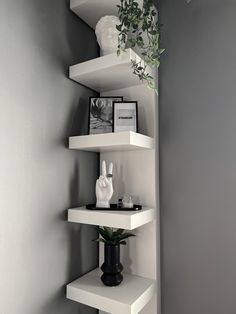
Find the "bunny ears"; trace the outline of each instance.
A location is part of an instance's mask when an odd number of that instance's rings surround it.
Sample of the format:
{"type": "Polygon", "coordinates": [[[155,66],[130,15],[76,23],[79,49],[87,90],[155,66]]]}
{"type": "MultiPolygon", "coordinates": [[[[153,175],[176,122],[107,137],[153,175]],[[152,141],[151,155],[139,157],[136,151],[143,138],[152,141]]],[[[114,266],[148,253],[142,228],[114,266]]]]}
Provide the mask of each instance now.
{"type": "Polygon", "coordinates": [[[109,165],[108,173],[107,175],[106,163],[103,159],[102,164],[102,171],[101,175],[104,177],[111,178],[113,177],[113,164],[112,161],[109,165]]]}

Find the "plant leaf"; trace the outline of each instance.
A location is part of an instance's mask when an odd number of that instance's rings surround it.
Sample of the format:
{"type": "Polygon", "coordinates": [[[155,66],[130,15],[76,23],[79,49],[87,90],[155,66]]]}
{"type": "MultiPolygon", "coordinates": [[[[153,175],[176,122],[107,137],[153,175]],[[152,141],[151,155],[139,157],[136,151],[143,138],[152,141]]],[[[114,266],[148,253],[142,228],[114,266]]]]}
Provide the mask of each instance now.
{"type": "Polygon", "coordinates": [[[125,233],[120,236],[120,241],[126,239],[130,237],[134,237],[135,235],[131,233],[125,233]]]}
{"type": "Polygon", "coordinates": [[[99,238],[92,241],[99,242],[106,243],[106,240],[102,239],[103,238],[99,238]]]}
{"type": "Polygon", "coordinates": [[[109,237],[105,230],[99,227],[97,229],[99,234],[106,240],[109,240],[109,237]]]}
{"type": "Polygon", "coordinates": [[[113,235],[113,229],[109,227],[103,227],[107,235],[108,239],[112,239],[113,235]]]}

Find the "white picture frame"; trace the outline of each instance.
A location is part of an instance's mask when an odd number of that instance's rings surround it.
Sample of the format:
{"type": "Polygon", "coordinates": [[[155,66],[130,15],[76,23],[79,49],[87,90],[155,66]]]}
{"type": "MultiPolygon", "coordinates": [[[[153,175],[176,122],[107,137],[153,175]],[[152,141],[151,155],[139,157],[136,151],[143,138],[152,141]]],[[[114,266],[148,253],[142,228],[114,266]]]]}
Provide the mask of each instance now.
{"type": "Polygon", "coordinates": [[[138,106],[137,101],[123,101],[119,102],[115,101],[113,103],[113,132],[122,132],[129,131],[138,132],[138,106]]]}

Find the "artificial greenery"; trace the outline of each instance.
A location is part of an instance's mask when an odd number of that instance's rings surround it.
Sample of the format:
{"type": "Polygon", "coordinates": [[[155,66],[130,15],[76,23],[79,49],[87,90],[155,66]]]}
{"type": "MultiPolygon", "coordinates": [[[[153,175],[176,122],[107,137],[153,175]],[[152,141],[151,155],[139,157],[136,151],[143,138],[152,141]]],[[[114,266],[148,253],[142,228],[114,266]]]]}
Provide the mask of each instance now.
{"type": "Polygon", "coordinates": [[[148,73],[148,66],[153,67],[159,67],[160,63],[160,57],[164,49],[160,49],[160,29],[157,17],[157,12],[152,0],[143,0],[143,4],[141,8],[136,0],[121,0],[120,5],[117,6],[120,23],[116,28],[119,32],[118,39],[118,45],[117,54],[119,55],[127,48],[133,48],[137,47],[141,52],[142,57],[144,61],[140,61],[132,60],[133,73],[138,76],[141,81],[146,81],[150,88],[156,90],[155,86],[154,79],[150,73],[148,73]]]}
{"type": "Polygon", "coordinates": [[[108,245],[117,245],[121,244],[122,245],[126,245],[126,241],[125,240],[130,237],[135,236],[135,235],[131,233],[123,232],[126,230],[122,229],[115,229],[108,227],[97,227],[98,233],[102,236],[94,241],[102,242],[108,245]]]}

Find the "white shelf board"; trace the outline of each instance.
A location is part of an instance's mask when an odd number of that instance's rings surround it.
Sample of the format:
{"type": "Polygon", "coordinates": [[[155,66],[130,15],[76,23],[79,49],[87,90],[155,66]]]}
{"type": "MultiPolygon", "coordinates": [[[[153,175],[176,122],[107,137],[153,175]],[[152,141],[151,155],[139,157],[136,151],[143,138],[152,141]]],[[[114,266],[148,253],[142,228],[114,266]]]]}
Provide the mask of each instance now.
{"type": "MultiPolygon", "coordinates": [[[[115,53],[93,59],[76,65],[70,66],[69,71],[69,77],[73,80],[98,92],[103,92],[111,90],[115,90],[127,87],[145,84],[144,82],[140,81],[137,75],[133,74],[132,66],[131,60],[135,60],[138,63],[141,59],[132,49],[128,49],[119,56],[115,53]]],[[[151,69],[147,69],[148,72],[151,73],[151,69]]]]}
{"type": "Polygon", "coordinates": [[[99,20],[102,17],[106,15],[116,15],[117,17],[118,9],[116,6],[121,2],[118,0],[71,0],[70,3],[70,7],[72,11],[80,17],[83,21],[87,23],[90,27],[95,28],[96,24],[99,20]]]}
{"type": "Polygon", "coordinates": [[[103,210],[105,211],[99,210],[89,210],[84,207],[78,207],[80,208],[68,209],[68,221],[70,222],[87,224],[94,225],[100,225],[109,227],[120,228],[128,230],[132,230],[139,227],[144,225],[156,219],[156,213],[155,209],[151,208],[144,207],[141,211],[113,211],[103,210]]]}
{"type": "Polygon", "coordinates": [[[91,135],[79,136],[74,136],[69,138],[69,148],[72,149],[97,152],[112,151],[134,150],[153,149],[154,147],[154,139],[145,135],[144,135],[130,131],[126,131],[128,132],[108,133],[91,135]]]}
{"type": "Polygon", "coordinates": [[[81,303],[112,314],[138,314],[145,305],[150,301],[156,290],[156,283],[154,280],[128,274],[123,274],[124,278],[123,282],[118,287],[110,287],[104,286],[100,279],[101,273],[100,269],[95,269],[82,277],[67,285],[67,298],[74,301],[81,303]]]}

